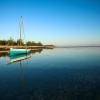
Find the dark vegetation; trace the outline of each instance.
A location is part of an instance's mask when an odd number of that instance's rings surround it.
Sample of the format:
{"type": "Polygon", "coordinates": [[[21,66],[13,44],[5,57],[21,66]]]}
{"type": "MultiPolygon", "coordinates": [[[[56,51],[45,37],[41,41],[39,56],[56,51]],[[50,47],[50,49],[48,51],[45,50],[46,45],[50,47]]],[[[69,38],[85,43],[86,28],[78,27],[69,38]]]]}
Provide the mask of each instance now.
{"type": "Polygon", "coordinates": [[[28,41],[25,43],[24,42],[22,39],[19,39],[15,41],[13,38],[8,39],[10,40],[0,40],[0,45],[4,45],[13,46],[20,46],[18,45],[25,46],[23,45],[32,46],[42,46],[44,45],[40,42],[28,41]]]}

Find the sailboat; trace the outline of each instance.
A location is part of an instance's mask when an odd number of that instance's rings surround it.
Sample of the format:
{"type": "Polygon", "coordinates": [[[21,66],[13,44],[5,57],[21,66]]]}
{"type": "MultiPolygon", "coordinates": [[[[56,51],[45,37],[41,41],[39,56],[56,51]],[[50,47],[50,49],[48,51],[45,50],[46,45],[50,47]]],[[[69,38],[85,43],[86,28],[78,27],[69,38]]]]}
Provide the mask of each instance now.
{"type": "MultiPolygon", "coordinates": [[[[23,54],[27,53],[31,51],[30,49],[27,49],[27,45],[25,49],[18,49],[10,48],[10,57],[12,55],[16,55],[23,54]]],[[[21,45],[21,39],[22,41],[21,36],[22,32],[23,20],[21,15],[20,26],[20,47],[21,45]]]]}

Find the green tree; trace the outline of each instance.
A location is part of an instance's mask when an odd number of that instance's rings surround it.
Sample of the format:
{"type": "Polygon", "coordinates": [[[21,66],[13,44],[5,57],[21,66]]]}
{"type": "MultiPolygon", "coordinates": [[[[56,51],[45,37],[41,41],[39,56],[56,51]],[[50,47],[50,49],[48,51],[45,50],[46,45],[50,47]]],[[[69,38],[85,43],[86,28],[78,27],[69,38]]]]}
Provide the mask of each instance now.
{"type": "Polygon", "coordinates": [[[14,42],[14,39],[10,37],[11,38],[7,41],[8,45],[16,45],[17,44],[15,40],[14,42]]]}
{"type": "Polygon", "coordinates": [[[7,41],[5,40],[0,40],[0,45],[7,45],[7,41]]]}
{"type": "Polygon", "coordinates": [[[42,44],[43,43],[39,42],[38,41],[37,46],[42,46],[42,44]]]}
{"type": "Polygon", "coordinates": [[[17,45],[23,46],[24,44],[23,40],[22,39],[18,39],[17,41],[17,45]]]}

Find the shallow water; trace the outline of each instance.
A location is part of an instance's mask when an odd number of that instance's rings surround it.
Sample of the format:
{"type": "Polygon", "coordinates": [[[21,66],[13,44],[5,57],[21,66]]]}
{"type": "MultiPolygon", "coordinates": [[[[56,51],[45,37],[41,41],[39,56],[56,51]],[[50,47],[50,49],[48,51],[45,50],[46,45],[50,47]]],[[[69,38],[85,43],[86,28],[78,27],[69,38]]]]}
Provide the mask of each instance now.
{"type": "Polygon", "coordinates": [[[13,63],[10,63],[11,59],[11,57],[7,56],[1,56],[0,59],[0,100],[100,100],[100,48],[93,47],[90,48],[58,48],[50,50],[44,50],[41,52],[34,53],[30,54],[31,58],[17,62],[13,63]]]}

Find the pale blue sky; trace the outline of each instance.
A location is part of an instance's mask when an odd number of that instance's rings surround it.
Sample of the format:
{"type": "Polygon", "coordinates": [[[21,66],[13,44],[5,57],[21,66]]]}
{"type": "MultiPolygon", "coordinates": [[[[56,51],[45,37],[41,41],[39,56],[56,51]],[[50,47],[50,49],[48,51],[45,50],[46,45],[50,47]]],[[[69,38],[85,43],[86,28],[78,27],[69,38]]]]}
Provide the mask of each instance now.
{"type": "Polygon", "coordinates": [[[98,0],[0,0],[0,39],[9,39],[7,38],[13,37],[14,39],[18,39],[19,37],[19,24],[20,16],[23,16],[24,24],[25,36],[23,33],[23,37],[24,39],[24,35],[26,40],[30,40],[38,42],[39,41],[40,41],[45,44],[65,45],[100,45],[100,1],[98,0]]]}

